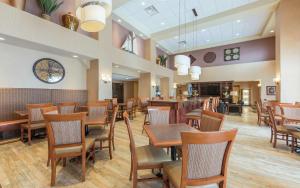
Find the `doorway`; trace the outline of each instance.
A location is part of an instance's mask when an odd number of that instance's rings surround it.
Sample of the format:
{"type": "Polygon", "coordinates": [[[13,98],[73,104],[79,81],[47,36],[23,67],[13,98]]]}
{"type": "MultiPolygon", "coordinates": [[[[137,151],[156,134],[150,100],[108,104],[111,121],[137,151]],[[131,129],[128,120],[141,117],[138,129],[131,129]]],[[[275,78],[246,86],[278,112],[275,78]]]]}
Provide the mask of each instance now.
{"type": "Polygon", "coordinates": [[[124,101],[124,84],[122,83],[112,83],[112,92],[113,98],[117,98],[118,99],[118,103],[123,103],[124,101]]]}
{"type": "Polygon", "coordinates": [[[250,89],[242,89],[242,93],[241,91],[242,96],[242,100],[245,106],[249,106],[251,103],[251,93],[250,89]]]}

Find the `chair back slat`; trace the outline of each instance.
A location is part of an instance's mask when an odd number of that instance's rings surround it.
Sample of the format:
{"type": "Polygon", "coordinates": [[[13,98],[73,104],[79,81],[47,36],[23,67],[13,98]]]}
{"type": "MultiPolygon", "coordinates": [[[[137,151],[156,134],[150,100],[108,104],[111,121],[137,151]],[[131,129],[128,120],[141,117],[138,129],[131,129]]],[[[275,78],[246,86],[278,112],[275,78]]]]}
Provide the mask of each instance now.
{"type": "Polygon", "coordinates": [[[282,113],[282,114],[284,117],[284,119],[291,120],[300,120],[300,106],[296,105],[280,105],[282,113]]]}
{"type": "MultiPolygon", "coordinates": [[[[130,145],[131,157],[132,162],[136,162],[137,160],[135,147],[135,143],[134,138],[132,133],[131,124],[130,122],[128,113],[125,111],[123,114],[124,119],[127,129],[130,141],[130,145]]],[[[136,165],[135,163],[134,165],[136,165]]]]}
{"type": "Polygon", "coordinates": [[[200,122],[200,126],[199,130],[203,132],[218,131],[220,131],[222,127],[224,120],[224,115],[219,113],[208,111],[203,109],[200,122]]]}
{"type": "Polygon", "coordinates": [[[66,103],[62,103],[58,104],[59,113],[62,114],[68,114],[75,113],[75,110],[78,105],[77,103],[71,102],[64,102],[66,103]]]}
{"type": "Polygon", "coordinates": [[[170,107],[164,107],[154,106],[150,106],[149,105],[148,110],[149,121],[151,125],[164,125],[169,124],[169,121],[170,107]]]}
{"type": "Polygon", "coordinates": [[[271,106],[268,106],[267,109],[269,116],[270,120],[270,124],[271,128],[274,132],[277,132],[277,129],[276,124],[274,111],[272,110],[271,106]]]}
{"type": "Polygon", "coordinates": [[[89,104],[88,107],[88,114],[89,118],[101,118],[105,117],[106,119],[107,115],[108,104],[107,102],[105,103],[99,103],[89,104]]]}

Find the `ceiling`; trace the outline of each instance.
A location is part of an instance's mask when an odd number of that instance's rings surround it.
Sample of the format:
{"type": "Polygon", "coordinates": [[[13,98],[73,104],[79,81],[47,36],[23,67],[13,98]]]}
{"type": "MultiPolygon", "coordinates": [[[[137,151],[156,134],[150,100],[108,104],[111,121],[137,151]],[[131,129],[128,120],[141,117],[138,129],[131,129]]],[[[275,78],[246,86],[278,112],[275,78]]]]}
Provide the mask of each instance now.
{"type": "Polygon", "coordinates": [[[112,76],[112,80],[115,81],[129,81],[136,80],[139,78],[137,77],[130,76],[126,75],[118,74],[113,73],[112,76]]]}
{"type": "Polygon", "coordinates": [[[121,19],[136,30],[143,36],[154,39],[161,48],[165,49],[171,53],[177,53],[183,51],[187,51],[215,46],[270,36],[274,35],[273,31],[275,26],[275,19],[272,19],[274,12],[279,0],[180,0],[181,4],[181,25],[182,31],[179,38],[179,0],[129,0],[113,11],[113,18],[117,20],[121,19]],[[152,16],[145,9],[153,6],[156,10],[152,16]],[[186,45],[179,46],[178,41],[186,41],[186,45]],[[198,14],[197,18],[193,15],[192,9],[196,10],[198,14]],[[184,36],[185,30],[187,34],[184,36]]]}

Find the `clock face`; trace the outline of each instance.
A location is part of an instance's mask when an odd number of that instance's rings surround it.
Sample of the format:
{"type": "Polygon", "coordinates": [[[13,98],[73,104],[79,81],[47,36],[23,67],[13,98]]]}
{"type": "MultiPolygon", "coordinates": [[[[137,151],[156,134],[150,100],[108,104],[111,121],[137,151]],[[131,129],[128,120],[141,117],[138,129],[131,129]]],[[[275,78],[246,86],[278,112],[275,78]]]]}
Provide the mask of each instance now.
{"type": "Polygon", "coordinates": [[[65,75],[65,70],[63,66],[58,62],[52,59],[47,58],[43,58],[35,62],[33,69],[34,75],[41,81],[47,83],[53,84],[62,81],[65,75]]]}
{"type": "Polygon", "coordinates": [[[204,62],[209,63],[210,63],[214,62],[216,58],[216,54],[213,52],[209,52],[205,54],[203,60],[204,58],[204,62]]]}

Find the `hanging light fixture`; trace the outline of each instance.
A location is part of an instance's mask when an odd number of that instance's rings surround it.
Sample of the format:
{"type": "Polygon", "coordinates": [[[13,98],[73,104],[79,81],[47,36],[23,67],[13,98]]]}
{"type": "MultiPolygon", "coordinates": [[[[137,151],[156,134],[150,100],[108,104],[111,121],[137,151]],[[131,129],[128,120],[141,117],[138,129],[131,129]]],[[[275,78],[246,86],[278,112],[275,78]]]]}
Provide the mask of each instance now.
{"type": "MultiPolygon", "coordinates": [[[[175,66],[177,69],[177,74],[180,75],[187,75],[189,74],[190,62],[190,58],[188,56],[184,55],[176,55],[175,58],[175,66]]],[[[178,47],[179,51],[181,48],[181,44],[184,44],[185,49],[186,47],[186,29],[185,32],[185,41],[181,41],[181,5],[180,1],[182,0],[179,0],[179,35],[178,40],[179,38],[178,45],[179,45],[178,47]]],[[[184,11],[186,7],[184,6],[184,11]]],[[[185,5],[185,3],[183,4],[185,5]]]]}
{"type": "Polygon", "coordinates": [[[201,71],[201,67],[199,66],[191,66],[190,71],[191,76],[191,80],[195,81],[193,80],[199,80],[200,79],[201,71]]]}
{"type": "Polygon", "coordinates": [[[104,29],[106,22],[106,17],[107,17],[111,14],[112,6],[112,1],[110,0],[82,0],[81,3],[80,7],[78,7],[76,11],[76,15],[80,21],[81,23],[80,27],[85,31],[90,32],[98,32],[104,29]]]}
{"type": "MultiPolygon", "coordinates": [[[[200,78],[200,74],[201,76],[202,71],[200,66],[191,66],[190,71],[191,76],[191,80],[196,81],[194,80],[199,80],[200,78]]],[[[195,28],[195,22],[196,18],[198,15],[196,9],[192,9],[194,15],[193,26],[193,48],[195,48],[197,41],[197,32],[195,28]]]]}

